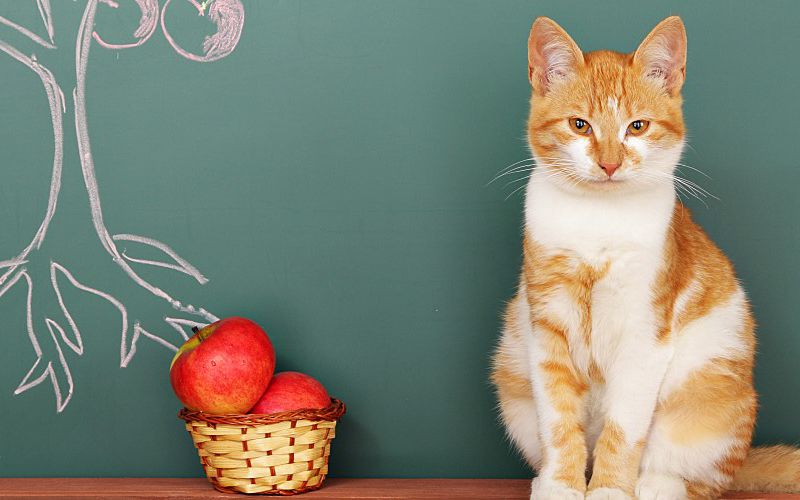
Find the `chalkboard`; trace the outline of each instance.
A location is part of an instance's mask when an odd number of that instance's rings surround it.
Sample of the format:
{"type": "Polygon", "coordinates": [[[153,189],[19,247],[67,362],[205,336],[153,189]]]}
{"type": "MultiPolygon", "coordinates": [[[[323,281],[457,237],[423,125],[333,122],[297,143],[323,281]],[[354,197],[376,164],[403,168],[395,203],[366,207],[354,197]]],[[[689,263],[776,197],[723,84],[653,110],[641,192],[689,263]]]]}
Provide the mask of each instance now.
{"type": "Polygon", "coordinates": [[[795,120],[800,114],[796,90],[799,3],[734,1],[682,2],[439,1],[171,0],[66,1],[2,0],[0,4],[0,279],[0,476],[194,476],[202,473],[168,382],[168,362],[193,325],[233,314],[252,318],[268,329],[277,351],[279,370],[301,370],[318,378],[350,407],[333,445],[332,474],[342,476],[526,477],[527,470],[507,444],[496,417],[487,366],[504,302],[513,295],[519,266],[522,192],[512,176],[488,183],[500,169],[528,156],[522,133],[527,112],[526,41],[531,21],[540,14],[554,17],[587,50],[608,48],[629,52],[663,16],[681,14],[690,35],[685,107],[691,144],[684,161],[708,174],[685,173],[719,198],[687,199],[700,221],[732,258],[752,299],[760,327],[757,381],[762,399],[757,441],[797,441],[799,337],[797,322],[800,181],[795,120]]]}

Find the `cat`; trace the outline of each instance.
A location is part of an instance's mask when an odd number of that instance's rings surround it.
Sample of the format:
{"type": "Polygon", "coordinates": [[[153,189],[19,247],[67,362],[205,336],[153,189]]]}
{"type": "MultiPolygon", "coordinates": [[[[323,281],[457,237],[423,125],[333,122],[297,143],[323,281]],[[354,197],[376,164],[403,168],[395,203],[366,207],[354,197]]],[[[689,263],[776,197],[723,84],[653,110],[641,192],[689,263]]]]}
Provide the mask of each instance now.
{"type": "Polygon", "coordinates": [[[693,221],[689,212],[676,198],[674,173],[685,143],[681,90],[685,77],[687,39],[682,20],[674,16],[661,21],[631,55],[607,51],[583,53],[569,35],[550,18],[538,18],[533,24],[528,43],[528,74],[532,89],[527,134],[536,165],[526,186],[523,262],[518,292],[506,309],[503,333],[493,357],[491,378],[498,394],[500,414],[510,439],[538,474],[532,483],[532,500],[717,498],[726,489],[780,491],[800,491],[800,450],[785,446],[750,448],[757,404],[752,375],[755,344],[753,316],[747,299],[726,256],[693,221]]]}

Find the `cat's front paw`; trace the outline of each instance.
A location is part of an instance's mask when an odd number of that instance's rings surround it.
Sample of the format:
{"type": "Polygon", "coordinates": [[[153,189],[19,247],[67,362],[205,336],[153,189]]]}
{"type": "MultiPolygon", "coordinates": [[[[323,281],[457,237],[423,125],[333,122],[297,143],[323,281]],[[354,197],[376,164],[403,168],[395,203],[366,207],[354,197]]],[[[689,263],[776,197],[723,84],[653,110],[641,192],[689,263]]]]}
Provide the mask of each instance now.
{"type": "Polygon", "coordinates": [[[683,500],[687,498],[686,488],[682,478],[660,474],[652,474],[644,473],[638,481],[636,488],[636,496],[638,500],[683,500]]]}
{"type": "Polygon", "coordinates": [[[560,481],[537,477],[532,482],[531,500],[584,500],[584,492],[569,487],[560,481]]]}
{"type": "Polygon", "coordinates": [[[586,500],[631,500],[631,497],[622,490],[615,488],[600,487],[590,491],[586,495],[586,500]]]}

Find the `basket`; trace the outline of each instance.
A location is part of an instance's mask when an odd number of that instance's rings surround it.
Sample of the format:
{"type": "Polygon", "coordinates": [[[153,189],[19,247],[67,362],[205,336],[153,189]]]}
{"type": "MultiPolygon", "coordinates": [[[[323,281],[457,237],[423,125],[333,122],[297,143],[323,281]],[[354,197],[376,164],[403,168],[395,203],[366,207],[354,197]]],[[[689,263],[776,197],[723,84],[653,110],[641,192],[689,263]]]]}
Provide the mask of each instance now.
{"type": "Polygon", "coordinates": [[[214,415],[183,409],[177,415],[183,419],[196,447],[207,477],[216,489],[224,492],[272,495],[292,495],[320,488],[327,474],[331,440],[335,437],[336,422],[345,412],[345,405],[340,401],[332,398],[329,406],[322,409],[308,409],[269,414],[236,414],[214,415]]]}

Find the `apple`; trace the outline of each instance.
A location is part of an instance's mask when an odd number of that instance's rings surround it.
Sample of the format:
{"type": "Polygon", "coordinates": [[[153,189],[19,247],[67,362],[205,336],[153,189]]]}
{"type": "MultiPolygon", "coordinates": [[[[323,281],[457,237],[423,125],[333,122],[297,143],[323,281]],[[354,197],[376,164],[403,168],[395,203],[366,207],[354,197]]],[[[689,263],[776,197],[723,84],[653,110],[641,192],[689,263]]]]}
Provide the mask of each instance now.
{"type": "Polygon", "coordinates": [[[255,322],[241,317],[230,317],[211,324],[199,330],[178,350],[170,366],[170,380],[176,395],[188,409],[215,414],[232,413],[244,413],[258,402],[271,380],[275,365],[275,352],[269,337],[255,322]]]}
{"type": "Polygon", "coordinates": [[[331,399],[324,387],[320,382],[308,375],[298,372],[288,371],[275,374],[261,398],[248,413],[268,414],[301,409],[317,409],[324,408],[330,405],[331,399]]]}

